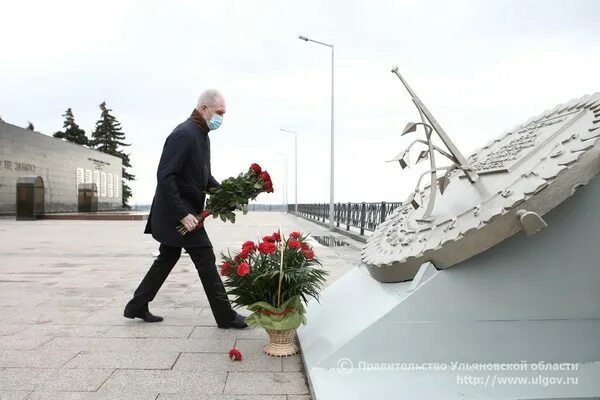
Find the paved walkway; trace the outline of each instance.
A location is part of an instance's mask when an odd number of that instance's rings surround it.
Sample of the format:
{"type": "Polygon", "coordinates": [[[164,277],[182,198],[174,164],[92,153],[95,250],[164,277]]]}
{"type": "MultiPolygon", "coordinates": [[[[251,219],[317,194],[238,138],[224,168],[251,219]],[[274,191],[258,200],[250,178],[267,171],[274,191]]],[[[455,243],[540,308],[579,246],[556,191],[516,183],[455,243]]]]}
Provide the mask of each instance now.
{"type": "MultiPolygon", "coordinates": [[[[216,326],[194,267],[187,256],[182,257],[150,308],[166,319],[160,324],[147,324],[122,318],[123,307],[153,260],[151,254],[158,246],[149,235],[142,235],[144,221],[44,221],[26,222],[0,218],[0,400],[41,399],[71,400],[78,399],[138,399],[142,400],[186,399],[309,400],[308,389],[300,355],[282,359],[268,357],[261,351],[267,337],[262,329],[220,330],[216,326]],[[243,362],[231,362],[225,353],[235,345],[245,356],[243,362]]],[[[236,247],[246,240],[255,239],[280,227],[286,232],[297,229],[318,234],[327,232],[322,227],[291,215],[255,212],[239,218],[235,226],[210,219],[207,227],[217,254],[229,246],[236,247]]],[[[317,255],[331,273],[331,281],[336,279],[359,260],[359,247],[332,248],[316,246],[317,255]]]]}

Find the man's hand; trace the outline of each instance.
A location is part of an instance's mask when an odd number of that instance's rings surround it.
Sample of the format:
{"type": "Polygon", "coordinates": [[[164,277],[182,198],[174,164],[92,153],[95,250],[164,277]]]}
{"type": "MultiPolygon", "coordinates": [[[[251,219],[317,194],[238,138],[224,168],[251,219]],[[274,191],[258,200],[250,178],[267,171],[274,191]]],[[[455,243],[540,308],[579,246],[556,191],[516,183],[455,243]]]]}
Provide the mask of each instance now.
{"type": "Polygon", "coordinates": [[[188,214],[187,216],[180,220],[181,224],[184,225],[188,232],[191,232],[197,227],[198,223],[198,219],[191,214],[188,214]]]}

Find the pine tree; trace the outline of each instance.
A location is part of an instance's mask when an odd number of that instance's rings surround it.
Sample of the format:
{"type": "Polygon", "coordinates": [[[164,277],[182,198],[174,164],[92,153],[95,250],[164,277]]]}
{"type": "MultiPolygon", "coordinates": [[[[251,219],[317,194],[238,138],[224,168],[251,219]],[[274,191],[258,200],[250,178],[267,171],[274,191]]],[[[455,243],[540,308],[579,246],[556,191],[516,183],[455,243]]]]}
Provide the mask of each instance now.
{"type": "Polygon", "coordinates": [[[123,180],[122,185],[122,206],[129,209],[128,201],[132,194],[131,188],[126,182],[135,180],[135,176],[129,173],[125,168],[131,168],[130,155],[123,151],[123,148],[131,145],[124,142],[126,136],[121,130],[121,125],[115,117],[111,113],[111,109],[107,108],[105,101],[100,105],[101,113],[101,117],[96,123],[96,127],[93,133],[90,142],[90,147],[102,152],[121,158],[123,166],[122,173],[123,180]]]}
{"type": "Polygon", "coordinates": [[[63,124],[64,131],[58,131],[52,135],[56,138],[65,139],[68,141],[81,145],[88,145],[89,143],[88,137],[86,136],[85,131],[78,126],[75,122],[74,116],[70,107],[62,116],[66,118],[63,124]]]}

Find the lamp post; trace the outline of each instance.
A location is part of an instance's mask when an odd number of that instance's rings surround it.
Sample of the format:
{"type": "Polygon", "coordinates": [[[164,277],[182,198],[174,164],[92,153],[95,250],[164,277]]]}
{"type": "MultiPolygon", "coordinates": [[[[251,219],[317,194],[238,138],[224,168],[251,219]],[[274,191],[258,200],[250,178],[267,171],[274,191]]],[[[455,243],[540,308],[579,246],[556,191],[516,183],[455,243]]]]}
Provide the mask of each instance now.
{"type": "Polygon", "coordinates": [[[295,177],[295,215],[298,215],[298,163],[297,140],[297,132],[292,131],[280,128],[281,131],[289,133],[294,135],[294,155],[295,167],[294,165],[295,173],[294,171],[295,177]]]}
{"type": "Polygon", "coordinates": [[[283,184],[283,196],[282,200],[285,207],[286,212],[287,214],[287,208],[288,204],[287,199],[287,155],[283,153],[279,152],[275,153],[279,155],[282,157],[283,163],[283,177],[284,175],[283,184]]]}
{"type": "Polygon", "coordinates": [[[334,45],[329,44],[310,39],[304,36],[299,36],[299,39],[307,42],[311,42],[331,48],[331,118],[330,122],[331,128],[331,144],[330,148],[331,152],[330,157],[330,192],[329,215],[329,227],[332,232],[334,229],[334,45]]]}

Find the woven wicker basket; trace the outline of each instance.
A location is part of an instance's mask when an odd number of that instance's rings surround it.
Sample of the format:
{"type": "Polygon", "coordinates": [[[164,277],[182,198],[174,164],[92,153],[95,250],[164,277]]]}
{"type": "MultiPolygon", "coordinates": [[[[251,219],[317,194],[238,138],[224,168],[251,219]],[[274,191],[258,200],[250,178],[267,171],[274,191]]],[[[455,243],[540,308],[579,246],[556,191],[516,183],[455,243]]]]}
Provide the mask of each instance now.
{"type": "Polygon", "coordinates": [[[265,353],[271,356],[276,356],[281,357],[294,355],[300,351],[295,341],[296,333],[296,329],[284,330],[277,330],[265,329],[269,337],[270,341],[264,348],[265,353]]]}

